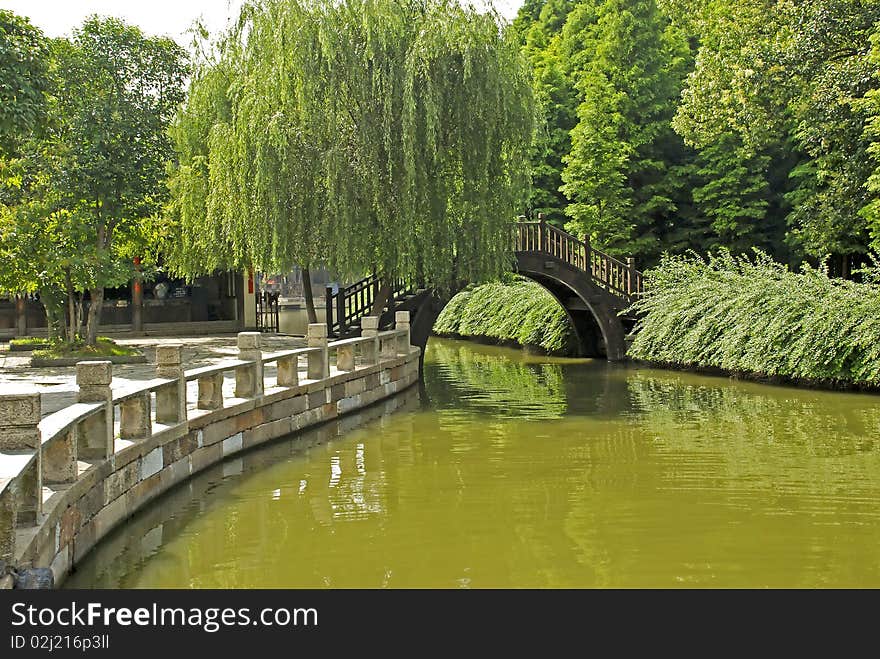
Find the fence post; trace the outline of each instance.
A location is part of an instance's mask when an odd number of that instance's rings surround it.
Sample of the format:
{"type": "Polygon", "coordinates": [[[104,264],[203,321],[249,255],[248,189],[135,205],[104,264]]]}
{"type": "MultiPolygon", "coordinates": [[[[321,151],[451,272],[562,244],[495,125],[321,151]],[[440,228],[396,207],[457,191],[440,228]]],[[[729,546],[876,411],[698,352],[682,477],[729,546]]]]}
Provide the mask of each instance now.
{"type": "Polygon", "coordinates": [[[327,327],[323,324],[309,324],[307,337],[308,341],[308,347],[313,348],[320,348],[320,350],[308,353],[308,358],[307,377],[312,380],[320,380],[329,377],[328,343],[327,340],[327,327]]]}
{"type": "Polygon", "coordinates": [[[585,259],[586,261],[584,270],[591,279],[593,275],[592,268],[592,258],[590,237],[587,233],[584,238],[585,259]]]}
{"type": "Polygon", "coordinates": [[[334,324],[333,304],[332,299],[333,295],[333,291],[332,287],[325,287],[325,315],[327,331],[328,336],[332,334],[333,322],[334,324]]]}
{"type": "Polygon", "coordinates": [[[237,398],[248,398],[260,396],[264,391],[264,384],[261,342],[261,334],[257,332],[242,332],[237,335],[238,359],[245,361],[250,361],[254,363],[235,368],[235,389],[234,393],[237,398]]]}
{"type": "Polygon", "coordinates": [[[549,247],[549,243],[546,225],[545,217],[543,213],[538,213],[539,225],[539,235],[540,251],[547,252],[549,247]]]}
{"type": "Polygon", "coordinates": [[[340,285],[336,301],[337,307],[336,312],[337,322],[339,326],[339,332],[338,334],[339,338],[343,338],[344,334],[348,329],[347,324],[345,305],[346,301],[343,287],[340,285]]]}
{"type": "Polygon", "coordinates": [[[168,385],[156,390],[156,422],[164,424],[175,424],[183,422],[187,419],[186,407],[187,403],[186,384],[182,362],[182,345],[178,344],[158,345],[156,350],[157,362],[157,377],[175,380],[168,385]]]}
{"type": "Polygon", "coordinates": [[[361,324],[362,330],[361,334],[363,338],[370,338],[374,340],[362,343],[362,352],[365,364],[372,365],[378,363],[379,357],[378,333],[379,323],[379,317],[375,316],[366,316],[361,319],[361,324]]]}
{"type": "Polygon", "coordinates": [[[397,311],[395,314],[395,329],[404,333],[397,337],[397,355],[405,355],[409,354],[410,348],[410,311],[397,311]]]}
{"type": "Polygon", "coordinates": [[[77,431],[77,452],[79,457],[87,459],[105,459],[114,453],[114,411],[111,388],[112,376],[112,365],[110,361],[86,361],[76,363],[76,380],[78,387],[77,402],[104,403],[104,410],[91,416],[81,423],[77,431]]]}
{"type": "Polygon", "coordinates": [[[120,403],[120,439],[135,440],[141,440],[150,437],[152,431],[151,422],[151,397],[149,391],[126,399],[120,403]]]}
{"type": "Polygon", "coordinates": [[[633,296],[634,283],[635,275],[634,277],[635,269],[635,258],[631,257],[627,257],[626,261],[627,271],[627,281],[626,286],[628,296],[633,296]]]}
{"type": "MultiPolygon", "coordinates": [[[[9,526],[12,530],[12,540],[0,538],[0,554],[5,553],[4,545],[10,543],[14,551],[14,527],[36,525],[42,508],[41,453],[40,432],[38,426],[41,416],[40,394],[36,391],[0,396],[0,451],[34,455],[34,461],[11,482],[4,494],[8,499],[5,505],[0,506],[0,518],[5,518],[9,514],[9,526]]],[[[0,525],[6,523],[6,519],[0,519],[0,525]]]]}

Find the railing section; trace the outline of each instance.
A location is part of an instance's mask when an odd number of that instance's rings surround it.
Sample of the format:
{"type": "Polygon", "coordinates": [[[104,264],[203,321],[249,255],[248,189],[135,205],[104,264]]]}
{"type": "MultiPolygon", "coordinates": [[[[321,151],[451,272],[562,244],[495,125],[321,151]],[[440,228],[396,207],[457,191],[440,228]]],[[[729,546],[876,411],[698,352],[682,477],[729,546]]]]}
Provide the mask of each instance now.
{"type": "Polygon", "coordinates": [[[112,390],[112,367],[109,361],[80,362],[76,365],[77,403],[41,419],[40,394],[36,391],[0,395],[0,566],[15,564],[17,531],[36,527],[40,522],[44,503],[57,490],[77,481],[89,469],[112,457],[116,452],[197,417],[264,394],[267,389],[293,388],[410,353],[410,312],[396,312],[394,330],[379,331],[379,317],[362,317],[362,336],[328,343],[326,324],[309,324],[307,347],[266,354],[262,353],[260,332],[239,333],[237,358],[206,367],[184,370],[181,345],[157,346],[157,378],[120,390],[112,390]],[[231,396],[224,389],[224,377],[231,372],[235,376],[231,396]],[[266,364],[278,365],[274,382],[263,373],[266,364]],[[187,383],[196,382],[191,402],[187,383]]]}
{"type": "Polygon", "coordinates": [[[521,221],[516,224],[515,233],[515,250],[546,253],[590,275],[593,282],[616,296],[631,300],[643,292],[643,275],[635,267],[634,259],[628,258],[623,262],[591,246],[588,240],[582,241],[570,234],[556,227],[543,222],[529,222],[521,221]]]}

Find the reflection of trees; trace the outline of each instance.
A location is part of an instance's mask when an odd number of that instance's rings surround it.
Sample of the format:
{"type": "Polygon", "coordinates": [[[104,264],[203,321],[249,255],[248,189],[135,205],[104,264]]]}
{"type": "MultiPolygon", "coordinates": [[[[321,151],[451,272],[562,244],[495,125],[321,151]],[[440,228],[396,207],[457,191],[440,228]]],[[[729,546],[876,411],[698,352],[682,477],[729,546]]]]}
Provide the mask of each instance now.
{"type": "Polygon", "coordinates": [[[442,340],[431,338],[425,361],[425,386],[432,403],[440,409],[467,409],[488,412],[494,416],[545,419],[557,418],[566,412],[566,394],[562,368],[557,362],[530,363],[523,359],[514,359],[518,352],[508,349],[491,348],[461,341],[442,340]]]}

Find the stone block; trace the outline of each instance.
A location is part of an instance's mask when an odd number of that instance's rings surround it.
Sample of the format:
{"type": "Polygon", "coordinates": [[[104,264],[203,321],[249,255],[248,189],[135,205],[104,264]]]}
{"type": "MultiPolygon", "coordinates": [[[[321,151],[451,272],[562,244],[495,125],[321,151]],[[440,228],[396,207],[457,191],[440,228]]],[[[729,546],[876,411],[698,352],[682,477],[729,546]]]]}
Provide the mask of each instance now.
{"type": "Polygon", "coordinates": [[[118,498],[130,489],[138,482],[140,473],[139,461],[134,461],[111,474],[104,480],[104,497],[103,501],[105,506],[118,498]]]}
{"type": "Polygon", "coordinates": [[[167,443],[163,447],[163,464],[165,466],[178,461],[189,455],[199,447],[197,433],[191,432],[180,438],[167,443]]]}
{"type": "Polygon", "coordinates": [[[330,391],[330,399],[324,402],[335,402],[345,397],[345,383],[341,383],[331,387],[329,391],[330,391]]]}
{"type": "Polygon", "coordinates": [[[222,456],[225,457],[241,451],[243,444],[243,438],[242,431],[236,434],[223,440],[222,445],[222,456]]]}
{"type": "Polygon", "coordinates": [[[326,403],[326,395],[323,389],[308,395],[308,409],[314,409],[323,405],[326,403]]]}
{"type": "Polygon", "coordinates": [[[139,476],[140,480],[145,480],[162,470],[164,464],[163,459],[163,447],[157,447],[142,457],[140,461],[140,472],[139,476]]]}
{"type": "Polygon", "coordinates": [[[239,350],[261,350],[261,343],[262,335],[258,332],[240,332],[237,336],[237,346],[239,350]]]}
{"type": "Polygon", "coordinates": [[[305,411],[308,407],[308,397],[305,395],[298,395],[273,404],[268,409],[266,413],[266,419],[272,421],[292,416],[295,414],[305,411]]]}
{"type": "Polygon", "coordinates": [[[137,440],[146,438],[151,435],[151,401],[149,393],[125,399],[120,405],[121,414],[120,423],[120,439],[126,439],[137,440]]]}
{"type": "Polygon", "coordinates": [[[109,387],[112,381],[112,363],[109,361],[84,361],[76,364],[76,382],[79,387],[87,386],[90,387],[109,387]]]}
{"type": "Polygon", "coordinates": [[[344,386],[344,396],[349,397],[361,393],[365,390],[366,384],[366,378],[357,378],[357,379],[346,382],[344,386]]]}
{"type": "Polygon", "coordinates": [[[197,408],[203,410],[214,410],[223,408],[223,395],[222,391],[223,383],[223,373],[216,373],[198,379],[198,391],[197,408]]]}
{"type": "Polygon", "coordinates": [[[61,518],[60,525],[59,546],[63,548],[72,543],[82,523],[82,516],[79,507],[72,505],[66,509],[61,518]]]}
{"type": "Polygon", "coordinates": [[[39,423],[41,416],[41,409],[40,394],[34,391],[26,393],[0,395],[0,428],[27,426],[34,426],[39,423]]]}
{"type": "Polygon", "coordinates": [[[222,446],[219,442],[212,445],[201,448],[196,451],[191,455],[192,465],[192,473],[194,474],[218,462],[222,459],[222,446]]]}

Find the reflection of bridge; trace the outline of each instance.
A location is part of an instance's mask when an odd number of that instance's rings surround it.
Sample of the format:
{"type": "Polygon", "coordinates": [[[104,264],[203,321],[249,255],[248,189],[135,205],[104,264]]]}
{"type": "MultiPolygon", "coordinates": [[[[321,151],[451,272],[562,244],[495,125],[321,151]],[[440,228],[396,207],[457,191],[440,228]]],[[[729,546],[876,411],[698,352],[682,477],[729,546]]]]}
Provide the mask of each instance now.
{"type": "MultiPolygon", "coordinates": [[[[630,306],[643,289],[642,274],[634,268],[634,259],[618,260],[565,232],[544,222],[520,222],[515,225],[514,246],[517,272],[539,283],[557,299],[568,315],[578,338],[581,356],[604,356],[611,361],[624,360],[626,351],[626,327],[632,320],[618,315],[630,306]]],[[[380,281],[374,275],[335,293],[327,289],[327,317],[328,333],[332,336],[346,337],[359,334],[360,318],[371,314],[380,281]]],[[[424,349],[436,319],[448,300],[439,298],[432,292],[400,281],[393,285],[390,303],[382,316],[382,326],[391,325],[396,310],[409,310],[412,317],[412,344],[424,349]]]]}

